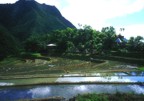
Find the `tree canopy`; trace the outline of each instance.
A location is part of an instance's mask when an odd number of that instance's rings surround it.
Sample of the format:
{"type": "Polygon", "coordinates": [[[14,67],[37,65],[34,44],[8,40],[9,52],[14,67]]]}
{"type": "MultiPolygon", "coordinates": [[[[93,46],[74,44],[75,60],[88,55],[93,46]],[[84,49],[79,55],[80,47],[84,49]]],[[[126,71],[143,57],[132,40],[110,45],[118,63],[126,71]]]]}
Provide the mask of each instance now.
{"type": "Polygon", "coordinates": [[[115,28],[111,26],[109,27],[105,27],[100,31],[95,30],[91,28],[91,26],[84,25],[83,28],[78,29],[68,28],[64,30],[56,30],[48,34],[39,36],[31,37],[27,40],[25,45],[27,50],[32,51],[38,51],[45,50],[47,44],[53,43],[57,44],[57,52],[64,53],[62,52],[77,53],[75,52],[84,53],[95,54],[108,53],[111,51],[116,51],[125,50],[135,52],[143,52],[144,50],[144,49],[143,37],[139,36],[135,37],[137,38],[132,37],[128,40],[123,36],[119,34],[118,36],[116,33],[115,28]],[[119,42],[115,41],[119,39],[121,42],[117,43],[119,42]]]}

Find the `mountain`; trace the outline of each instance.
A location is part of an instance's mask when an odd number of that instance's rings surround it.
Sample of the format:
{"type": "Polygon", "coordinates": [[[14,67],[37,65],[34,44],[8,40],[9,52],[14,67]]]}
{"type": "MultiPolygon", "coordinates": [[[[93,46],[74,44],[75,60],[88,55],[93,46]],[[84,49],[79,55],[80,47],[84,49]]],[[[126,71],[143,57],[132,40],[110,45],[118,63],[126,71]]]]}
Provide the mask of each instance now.
{"type": "Polygon", "coordinates": [[[53,30],[60,29],[64,29],[68,27],[73,28],[75,28],[75,26],[61,15],[60,11],[54,6],[47,5],[45,4],[41,4],[37,2],[34,0],[20,0],[13,4],[0,4],[0,25],[7,29],[12,35],[21,41],[22,41],[29,37],[30,35],[35,34],[42,34],[47,33],[53,30]]]}
{"type": "Polygon", "coordinates": [[[43,34],[47,34],[52,31],[54,30],[61,29],[66,29],[67,27],[74,28],[75,28],[75,26],[61,15],[60,11],[54,6],[47,5],[45,4],[41,4],[37,2],[34,0],[20,0],[12,4],[0,4],[0,59],[4,59],[3,58],[12,54],[16,54],[20,51],[18,50],[22,50],[24,47],[22,43],[26,40],[31,36],[39,35],[43,34]]]}

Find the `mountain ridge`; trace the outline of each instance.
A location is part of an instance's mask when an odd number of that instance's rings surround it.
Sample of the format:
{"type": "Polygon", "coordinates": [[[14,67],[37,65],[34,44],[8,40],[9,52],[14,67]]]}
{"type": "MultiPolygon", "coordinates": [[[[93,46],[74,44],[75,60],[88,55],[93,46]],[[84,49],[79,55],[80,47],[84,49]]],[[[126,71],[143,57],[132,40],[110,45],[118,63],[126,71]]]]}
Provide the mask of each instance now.
{"type": "Polygon", "coordinates": [[[0,4],[0,14],[2,14],[2,16],[0,16],[0,24],[10,31],[15,37],[21,40],[25,40],[27,38],[32,34],[39,33],[47,33],[54,30],[60,29],[64,29],[68,27],[72,28],[76,28],[75,27],[73,24],[63,17],[59,10],[54,6],[47,5],[45,4],[41,4],[37,2],[34,0],[20,0],[12,4],[0,4]]]}
{"type": "Polygon", "coordinates": [[[32,36],[51,33],[54,30],[62,30],[68,28],[66,27],[75,28],[75,27],[71,22],[64,18],[58,9],[54,6],[47,5],[45,4],[41,4],[37,2],[34,0],[20,0],[12,4],[0,4],[0,59],[4,59],[3,58],[12,54],[13,55],[19,53],[19,50],[23,50],[24,49],[24,45],[23,44],[26,40],[32,36]]]}

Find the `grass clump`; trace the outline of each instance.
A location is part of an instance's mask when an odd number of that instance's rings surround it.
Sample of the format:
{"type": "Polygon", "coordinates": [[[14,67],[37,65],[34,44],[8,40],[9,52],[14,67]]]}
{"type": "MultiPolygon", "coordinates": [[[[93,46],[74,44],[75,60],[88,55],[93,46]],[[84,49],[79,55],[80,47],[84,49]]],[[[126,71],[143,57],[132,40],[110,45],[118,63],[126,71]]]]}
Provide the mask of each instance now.
{"type": "Polygon", "coordinates": [[[141,68],[137,68],[139,69],[137,70],[144,71],[144,67],[139,67],[141,68]]]}
{"type": "Polygon", "coordinates": [[[35,53],[27,52],[23,52],[20,54],[22,58],[39,58],[43,56],[39,53],[35,53]]]}
{"type": "Polygon", "coordinates": [[[104,96],[101,94],[85,94],[83,95],[79,95],[76,97],[76,101],[109,101],[107,97],[108,96],[104,96]]]}
{"type": "Polygon", "coordinates": [[[89,94],[79,95],[76,97],[76,101],[143,101],[144,97],[144,95],[143,94],[139,94],[127,93],[117,93],[115,94],[89,94]]]}

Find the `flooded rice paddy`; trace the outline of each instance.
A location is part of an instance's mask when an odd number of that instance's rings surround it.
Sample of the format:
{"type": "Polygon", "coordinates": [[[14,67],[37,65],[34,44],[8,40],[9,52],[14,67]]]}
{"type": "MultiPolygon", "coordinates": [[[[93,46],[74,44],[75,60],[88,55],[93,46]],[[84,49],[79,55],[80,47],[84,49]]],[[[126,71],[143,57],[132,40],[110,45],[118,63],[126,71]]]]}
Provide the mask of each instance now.
{"type": "Polygon", "coordinates": [[[78,74],[70,74],[60,75],[59,78],[55,78],[55,83],[70,82],[70,83],[87,82],[105,82],[105,84],[88,84],[90,83],[84,84],[66,84],[48,85],[27,86],[11,87],[5,87],[7,86],[14,85],[14,83],[8,82],[0,82],[0,100],[4,101],[7,100],[13,101],[21,99],[27,99],[40,98],[44,98],[56,96],[60,96],[65,98],[68,99],[73,97],[77,95],[77,94],[92,93],[114,93],[118,92],[125,93],[131,92],[129,93],[144,94],[144,84],[143,86],[144,80],[144,72],[136,71],[132,71],[130,72],[116,72],[104,73],[78,74]],[[123,84],[120,82],[129,82],[132,84],[123,84]],[[142,83],[141,85],[133,84],[136,82],[140,82],[142,83]],[[106,82],[115,82],[115,84],[111,83],[112,84],[106,82]]]}
{"type": "Polygon", "coordinates": [[[113,84],[86,84],[88,85],[81,84],[77,84],[75,85],[58,85],[40,86],[35,86],[23,87],[5,88],[1,88],[0,91],[0,97],[1,101],[4,101],[8,100],[13,101],[21,99],[26,99],[41,98],[45,98],[55,96],[59,96],[63,97],[67,99],[71,98],[77,95],[77,94],[94,93],[114,93],[119,92],[126,93],[130,93],[130,92],[138,94],[144,94],[144,86],[135,85],[131,85],[113,84]]]}

